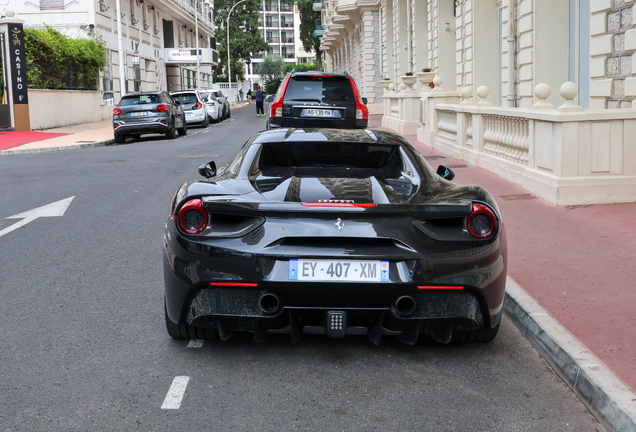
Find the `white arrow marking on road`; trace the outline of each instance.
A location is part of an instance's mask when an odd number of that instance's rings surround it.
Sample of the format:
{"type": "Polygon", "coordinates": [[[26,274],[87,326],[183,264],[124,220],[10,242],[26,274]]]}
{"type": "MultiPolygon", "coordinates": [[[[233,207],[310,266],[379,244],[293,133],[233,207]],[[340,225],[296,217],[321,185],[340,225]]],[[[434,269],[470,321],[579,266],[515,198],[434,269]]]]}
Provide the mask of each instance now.
{"type": "Polygon", "coordinates": [[[56,202],[33,209],[13,216],[8,217],[5,219],[24,219],[0,231],[0,237],[1,237],[41,217],[62,217],[74,198],[74,196],[56,202]]]}

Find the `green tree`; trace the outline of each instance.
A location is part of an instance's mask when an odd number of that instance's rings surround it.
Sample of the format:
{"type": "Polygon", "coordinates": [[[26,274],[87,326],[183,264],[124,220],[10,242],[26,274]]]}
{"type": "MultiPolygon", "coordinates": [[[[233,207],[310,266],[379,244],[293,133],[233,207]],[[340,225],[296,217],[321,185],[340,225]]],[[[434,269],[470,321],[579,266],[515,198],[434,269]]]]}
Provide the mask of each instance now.
{"type": "Polygon", "coordinates": [[[308,52],[314,51],[316,58],[316,70],[322,70],[321,53],[319,49],[321,39],[314,37],[314,31],[316,27],[316,21],[321,19],[321,13],[313,10],[313,0],[298,0],[297,3],[300,15],[300,34],[299,36],[305,50],[308,52]]]}
{"type": "Polygon", "coordinates": [[[280,78],[285,74],[285,70],[286,66],[283,57],[276,55],[266,55],[259,67],[259,73],[262,78],[266,84],[280,78]]]}
{"type": "MultiPolygon", "coordinates": [[[[258,29],[258,9],[261,4],[261,0],[247,0],[232,10],[229,24],[230,36],[230,51],[232,82],[237,74],[240,80],[244,80],[243,62],[250,63],[252,53],[270,50],[270,46],[263,39],[258,29]]],[[[215,81],[227,81],[227,29],[226,25],[228,13],[239,0],[214,0],[216,33],[218,43],[217,48],[219,52],[219,63],[216,69],[215,81]]]]}

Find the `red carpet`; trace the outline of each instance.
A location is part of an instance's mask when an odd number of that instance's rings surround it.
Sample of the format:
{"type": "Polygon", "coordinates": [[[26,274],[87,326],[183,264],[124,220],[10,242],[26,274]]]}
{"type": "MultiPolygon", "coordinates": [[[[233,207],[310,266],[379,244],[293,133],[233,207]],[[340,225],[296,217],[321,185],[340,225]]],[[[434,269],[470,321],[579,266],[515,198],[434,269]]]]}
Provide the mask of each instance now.
{"type": "Polygon", "coordinates": [[[60,136],[67,135],[62,133],[55,133],[32,131],[15,131],[11,132],[0,132],[0,150],[4,150],[10,148],[37,141],[44,140],[60,136]]]}

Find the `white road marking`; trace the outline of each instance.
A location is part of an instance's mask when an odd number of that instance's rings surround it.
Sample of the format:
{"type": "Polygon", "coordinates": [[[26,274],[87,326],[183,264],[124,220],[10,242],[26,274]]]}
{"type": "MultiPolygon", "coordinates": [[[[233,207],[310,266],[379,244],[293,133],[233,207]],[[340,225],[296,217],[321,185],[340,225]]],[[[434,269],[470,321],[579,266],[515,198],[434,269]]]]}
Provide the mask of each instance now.
{"type": "Polygon", "coordinates": [[[204,341],[202,340],[195,339],[191,339],[188,344],[187,347],[188,348],[202,348],[204,341]]]}
{"type": "Polygon", "coordinates": [[[188,384],[190,377],[186,376],[179,376],[175,377],[169,390],[161,407],[161,409],[180,409],[181,402],[188,384]]]}
{"type": "Polygon", "coordinates": [[[41,217],[59,217],[63,216],[74,197],[74,196],[65,199],[27,211],[13,216],[8,217],[5,219],[24,219],[0,231],[0,237],[1,237],[41,217]]]}

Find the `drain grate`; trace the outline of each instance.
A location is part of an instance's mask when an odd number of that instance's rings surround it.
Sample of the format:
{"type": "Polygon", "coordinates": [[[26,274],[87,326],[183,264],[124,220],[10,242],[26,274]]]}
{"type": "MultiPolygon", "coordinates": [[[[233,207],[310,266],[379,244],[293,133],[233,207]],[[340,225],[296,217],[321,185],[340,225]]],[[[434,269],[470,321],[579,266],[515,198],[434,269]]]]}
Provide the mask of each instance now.
{"type": "Polygon", "coordinates": [[[439,159],[446,158],[445,156],[439,155],[432,155],[428,156],[423,156],[425,160],[426,159],[439,159]]]}
{"type": "Polygon", "coordinates": [[[99,163],[124,163],[133,162],[130,160],[113,160],[109,161],[102,161],[99,163]]]}
{"type": "Polygon", "coordinates": [[[537,197],[531,194],[512,194],[508,195],[500,195],[500,197],[504,200],[522,200],[537,199],[537,197]]]}
{"type": "Polygon", "coordinates": [[[217,158],[221,156],[221,154],[196,154],[194,155],[184,154],[178,157],[183,158],[217,158]]]}
{"type": "Polygon", "coordinates": [[[467,165],[462,164],[458,165],[444,165],[448,168],[464,168],[469,166],[467,165]]]}

